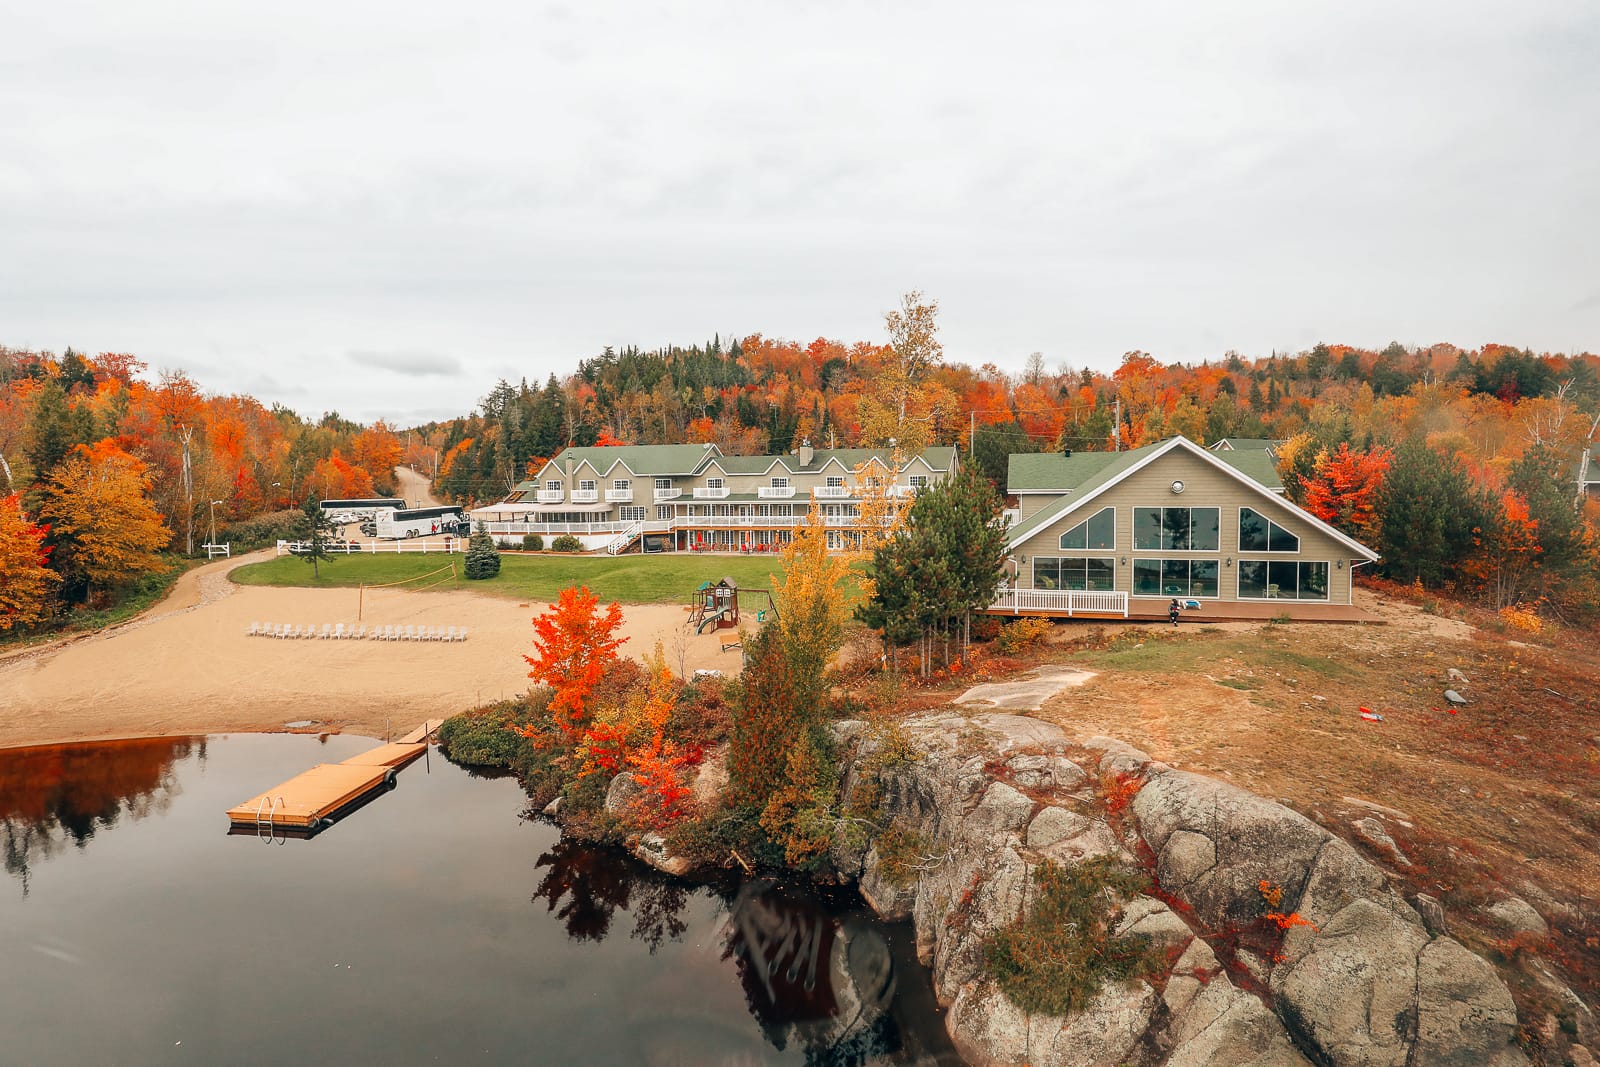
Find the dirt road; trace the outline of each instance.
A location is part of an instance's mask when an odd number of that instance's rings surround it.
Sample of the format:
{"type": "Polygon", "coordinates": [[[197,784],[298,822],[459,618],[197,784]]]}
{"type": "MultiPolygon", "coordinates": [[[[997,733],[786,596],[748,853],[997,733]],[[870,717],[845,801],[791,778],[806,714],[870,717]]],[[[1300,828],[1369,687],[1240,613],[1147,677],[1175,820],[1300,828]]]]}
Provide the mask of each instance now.
{"type": "Polygon", "coordinates": [[[399,495],[405,499],[408,506],[413,508],[443,506],[444,502],[433,496],[430,479],[406,466],[399,466],[394,469],[398,480],[399,495]]]}

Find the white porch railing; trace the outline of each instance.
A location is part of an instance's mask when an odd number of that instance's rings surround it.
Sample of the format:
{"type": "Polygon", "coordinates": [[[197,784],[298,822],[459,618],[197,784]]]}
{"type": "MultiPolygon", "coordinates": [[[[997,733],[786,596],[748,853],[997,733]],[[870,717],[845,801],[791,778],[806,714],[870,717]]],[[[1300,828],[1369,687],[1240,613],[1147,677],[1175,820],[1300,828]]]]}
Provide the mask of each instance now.
{"type": "Polygon", "coordinates": [[[564,499],[564,494],[562,490],[541,489],[537,491],[537,499],[539,503],[561,503],[564,499]]]}
{"type": "Polygon", "coordinates": [[[766,499],[788,499],[795,497],[796,489],[792,486],[764,486],[758,488],[758,497],[766,499]]]}
{"type": "Polygon", "coordinates": [[[716,488],[698,487],[693,490],[693,495],[695,499],[724,499],[728,497],[731,491],[726,488],[716,488]]]}
{"type": "Polygon", "coordinates": [[[622,552],[636,538],[644,532],[644,523],[640,521],[634,523],[617,535],[607,546],[606,552],[611,555],[616,555],[622,552]]]}
{"type": "Polygon", "coordinates": [[[571,492],[571,501],[576,504],[588,504],[597,503],[599,499],[599,495],[597,490],[590,489],[588,490],[578,489],[571,492]]]}
{"type": "Polygon", "coordinates": [[[1070,617],[1081,613],[1114,614],[1129,617],[1129,594],[1121,591],[1091,591],[1024,589],[1005,589],[998,593],[991,609],[997,611],[1009,611],[1015,614],[1026,612],[1046,612],[1062,614],[1070,617]]]}
{"type": "Polygon", "coordinates": [[[678,488],[664,488],[656,487],[653,491],[653,496],[656,501],[670,500],[679,498],[682,494],[682,490],[678,488]]]}
{"type": "Polygon", "coordinates": [[[838,499],[847,498],[852,494],[847,486],[825,486],[815,486],[811,490],[813,497],[827,499],[838,499]]]}
{"type": "MultiPolygon", "coordinates": [[[[324,550],[331,555],[406,553],[458,553],[463,551],[467,538],[454,538],[440,541],[420,540],[374,541],[364,543],[352,542],[324,545],[324,550]]],[[[279,556],[304,553],[308,547],[304,542],[278,540],[276,554],[279,556]]]]}
{"type": "Polygon", "coordinates": [[[605,491],[605,500],[609,503],[631,503],[633,499],[633,492],[631,488],[619,489],[612,488],[605,491]]]}

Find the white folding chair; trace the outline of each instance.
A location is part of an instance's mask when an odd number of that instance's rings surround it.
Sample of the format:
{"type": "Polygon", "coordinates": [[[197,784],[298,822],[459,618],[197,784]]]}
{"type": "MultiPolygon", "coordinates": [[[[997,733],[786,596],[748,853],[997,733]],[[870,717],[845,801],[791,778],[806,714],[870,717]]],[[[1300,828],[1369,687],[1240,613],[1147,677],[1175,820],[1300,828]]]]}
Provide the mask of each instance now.
{"type": "Polygon", "coordinates": [[[430,628],[430,640],[435,641],[443,641],[443,629],[437,626],[430,628]]]}
{"type": "Polygon", "coordinates": [[[453,642],[457,640],[457,629],[454,625],[447,628],[447,629],[444,639],[447,642],[453,642]]]}
{"type": "Polygon", "coordinates": [[[343,623],[335,625],[333,636],[335,640],[342,640],[347,636],[345,626],[343,623]]]}
{"type": "Polygon", "coordinates": [[[259,635],[261,631],[259,622],[252,622],[246,632],[246,636],[255,636],[259,635]]]}
{"type": "Polygon", "coordinates": [[[404,635],[403,639],[408,641],[415,640],[415,628],[411,625],[406,625],[404,628],[404,635]]]}
{"type": "Polygon", "coordinates": [[[319,639],[328,639],[332,637],[333,633],[333,629],[331,624],[325,623],[322,626],[320,634],[318,635],[319,639]]]}
{"type": "Polygon", "coordinates": [[[366,628],[364,624],[357,629],[354,630],[349,636],[353,639],[360,640],[366,638],[366,628]]]}
{"type": "Polygon", "coordinates": [[[468,628],[462,627],[459,633],[458,640],[463,641],[467,640],[468,634],[468,628]]]}

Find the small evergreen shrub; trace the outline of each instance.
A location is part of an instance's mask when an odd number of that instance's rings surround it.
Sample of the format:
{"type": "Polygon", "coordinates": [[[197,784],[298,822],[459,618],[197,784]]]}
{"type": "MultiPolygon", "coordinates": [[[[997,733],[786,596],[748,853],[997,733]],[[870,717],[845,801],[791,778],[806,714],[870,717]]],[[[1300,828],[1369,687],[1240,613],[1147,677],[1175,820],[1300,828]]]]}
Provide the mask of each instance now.
{"type": "Polygon", "coordinates": [[[551,544],[551,550],[557,552],[579,552],[583,550],[582,544],[574,535],[564,534],[555,538],[551,544]]]}
{"type": "Polygon", "coordinates": [[[499,574],[501,563],[499,552],[485,525],[481,521],[470,539],[464,567],[465,577],[470,580],[480,580],[492,578],[499,574]]]}
{"type": "Polygon", "coordinates": [[[1082,1009],[1107,982],[1130,980],[1153,969],[1157,956],[1148,939],[1136,936],[1113,938],[1110,932],[1123,900],[1141,891],[1147,883],[1141,875],[1122,867],[1109,857],[1097,857],[1067,868],[1047,861],[1034,870],[1035,899],[1030,911],[997,933],[985,950],[987,962],[1005,996],[1024,1011],[1060,1016],[1082,1009]]]}
{"type": "Polygon", "coordinates": [[[544,546],[542,536],[537,534],[530,533],[523,536],[522,541],[522,550],[527,551],[537,552],[543,550],[544,546]]]}

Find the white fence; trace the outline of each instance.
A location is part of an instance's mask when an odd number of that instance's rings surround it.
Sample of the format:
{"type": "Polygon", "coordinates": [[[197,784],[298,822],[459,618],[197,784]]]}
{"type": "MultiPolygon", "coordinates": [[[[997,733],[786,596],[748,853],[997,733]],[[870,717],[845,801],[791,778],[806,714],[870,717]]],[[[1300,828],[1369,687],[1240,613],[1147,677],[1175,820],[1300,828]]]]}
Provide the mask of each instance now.
{"type": "MultiPolygon", "coordinates": [[[[324,549],[329,555],[408,553],[430,554],[447,553],[454,554],[464,551],[465,537],[447,540],[432,541],[426,540],[329,543],[324,545],[324,549]]],[[[280,540],[277,544],[277,555],[303,554],[309,547],[306,543],[280,540]]]]}
{"type": "Polygon", "coordinates": [[[990,610],[1009,611],[1015,614],[1026,612],[1045,612],[1063,614],[1069,617],[1083,613],[1129,615],[1129,596],[1126,592],[1024,589],[1006,589],[999,592],[990,610]]]}

